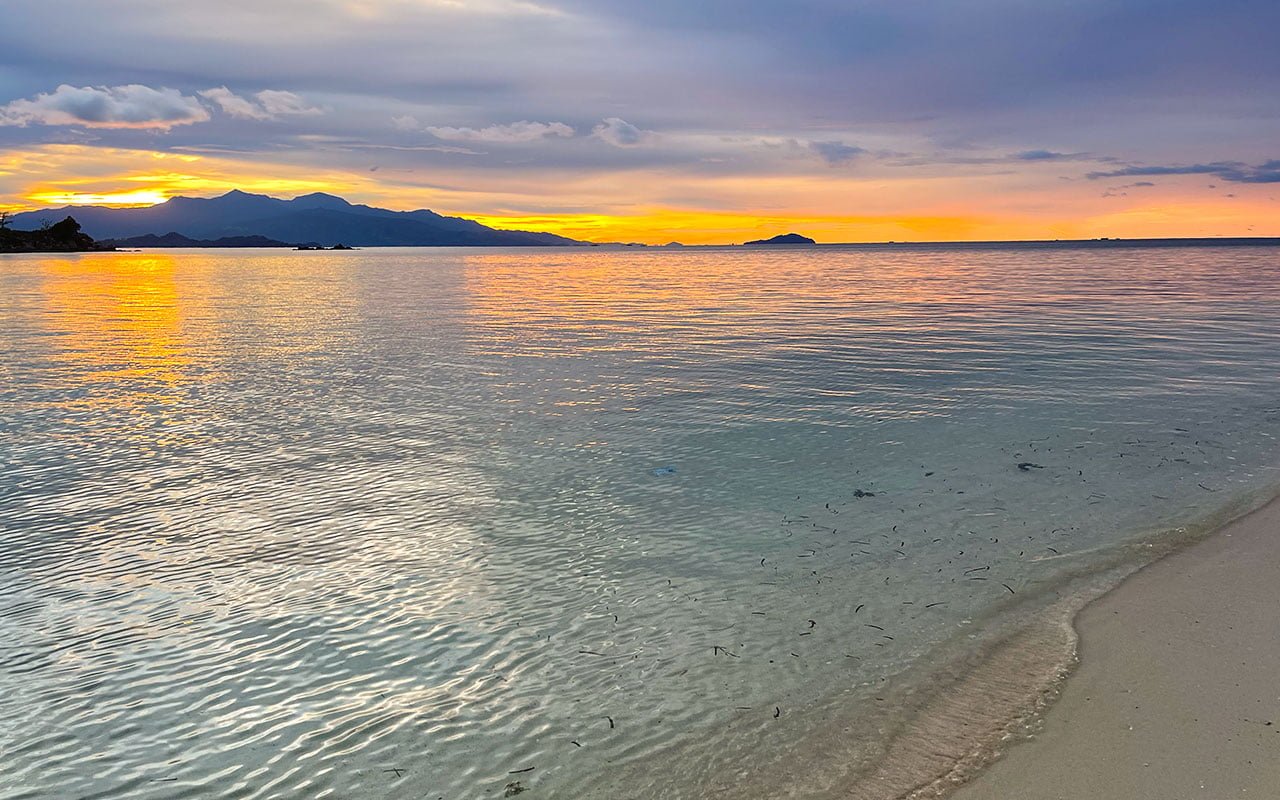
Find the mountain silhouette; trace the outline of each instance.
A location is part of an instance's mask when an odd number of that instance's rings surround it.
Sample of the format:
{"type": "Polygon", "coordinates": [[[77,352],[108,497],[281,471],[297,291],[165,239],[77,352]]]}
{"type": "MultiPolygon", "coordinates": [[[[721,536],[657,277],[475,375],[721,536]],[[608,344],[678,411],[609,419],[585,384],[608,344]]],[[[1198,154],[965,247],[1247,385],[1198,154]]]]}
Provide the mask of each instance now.
{"type": "Polygon", "coordinates": [[[328,246],[340,243],[356,246],[542,246],[575,245],[582,242],[547,233],[495,229],[465,218],[444,216],[425,209],[402,212],[351,203],[340,197],[323,193],[314,193],[287,200],[235,190],[214,198],[174,197],[162,204],[140,208],[119,208],[84,206],[14,214],[13,224],[37,227],[46,220],[57,220],[73,212],[85,233],[96,239],[120,240],[171,231],[194,240],[214,240],[232,237],[260,236],[282,242],[312,242],[328,246]]]}
{"type": "Polygon", "coordinates": [[[151,234],[115,240],[105,240],[101,243],[119,248],[268,248],[272,247],[281,248],[293,247],[293,244],[282,242],[257,235],[225,237],[214,240],[196,240],[175,232],[171,232],[161,235],[151,234]]]}

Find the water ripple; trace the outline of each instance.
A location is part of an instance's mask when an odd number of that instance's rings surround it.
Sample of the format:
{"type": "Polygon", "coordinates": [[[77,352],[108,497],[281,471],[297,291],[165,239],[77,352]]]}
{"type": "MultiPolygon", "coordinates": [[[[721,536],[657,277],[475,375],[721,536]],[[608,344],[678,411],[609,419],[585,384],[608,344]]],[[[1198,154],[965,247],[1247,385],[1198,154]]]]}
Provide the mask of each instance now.
{"type": "Polygon", "coordinates": [[[1273,248],[1132,250],[796,251],[367,251],[353,254],[159,253],[0,258],[0,798],[498,797],[516,783],[536,797],[615,796],[691,798],[776,764],[779,732],[834,705],[874,708],[886,687],[1069,572],[1087,569],[1117,545],[1192,521],[1242,495],[1275,484],[1280,419],[1280,251],[1273,248]]]}

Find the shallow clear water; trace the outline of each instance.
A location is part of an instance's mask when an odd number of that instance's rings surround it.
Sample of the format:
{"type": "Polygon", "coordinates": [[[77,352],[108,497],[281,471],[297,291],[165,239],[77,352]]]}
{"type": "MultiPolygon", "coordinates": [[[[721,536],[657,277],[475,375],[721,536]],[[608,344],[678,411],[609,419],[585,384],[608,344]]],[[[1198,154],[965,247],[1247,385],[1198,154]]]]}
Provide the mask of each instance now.
{"type": "Polygon", "coordinates": [[[1280,250],[1267,248],[1098,250],[479,251],[373,250],[352,253],[192,252],[0,257],[0,798],[501,797],[515,781],[532,796],[696,797],[772,764],[770,732],[832,702],[872,705],[895,675],[1121,545],[1189,522],[1280,479],[1280,250]]]}

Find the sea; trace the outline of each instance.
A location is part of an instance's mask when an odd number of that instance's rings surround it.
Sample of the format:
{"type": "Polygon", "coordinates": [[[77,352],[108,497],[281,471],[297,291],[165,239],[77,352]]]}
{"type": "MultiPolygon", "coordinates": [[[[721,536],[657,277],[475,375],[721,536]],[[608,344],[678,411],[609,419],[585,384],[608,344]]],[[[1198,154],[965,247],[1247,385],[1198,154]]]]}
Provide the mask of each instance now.
{"type": "Polygon", "coordinates": [[[1140,565],[1275,495],[1280,479],[1280,254],[1279,247],[977,247],[370,249],[347,252],[181,250],[0,257],[0,799],[121,798],[660,798],[838,796],[886,762],[931,691],[957,675],[1049,607],[1140,565]]]}

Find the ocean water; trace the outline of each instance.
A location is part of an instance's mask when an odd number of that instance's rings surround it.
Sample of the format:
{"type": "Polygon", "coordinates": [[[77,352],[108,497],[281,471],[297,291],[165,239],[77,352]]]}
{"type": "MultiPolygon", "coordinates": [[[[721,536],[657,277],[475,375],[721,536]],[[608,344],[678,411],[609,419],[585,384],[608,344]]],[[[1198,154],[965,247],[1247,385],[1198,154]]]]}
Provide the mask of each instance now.
{"type": "Polygon", "coordinates": [[[1079,576],[1191,531],[1226,508],[1274,490],[1280,475],[1280,248],[1136,248],[1132,249],[384,250],[330,253],[188,251],[0,257],[0,798],[686,798],[745,795],[784,762],[836,787],[861,765],[786,746],[821,735],[865,740],[872,759],[895,692],[1079,576]],[[839,730],[813,731],[817,720],[842,720],[839,730]]]}

